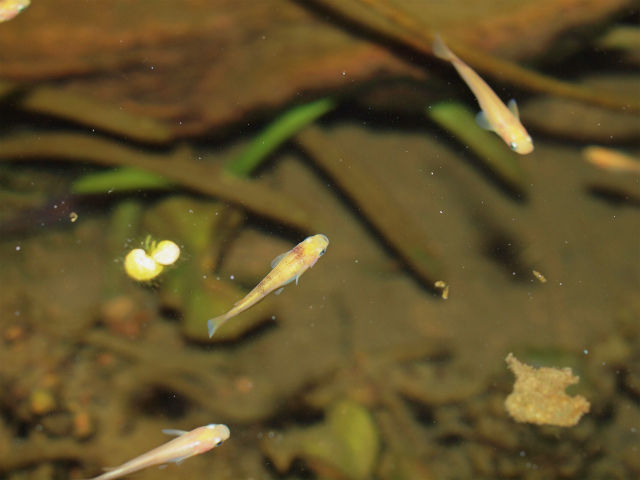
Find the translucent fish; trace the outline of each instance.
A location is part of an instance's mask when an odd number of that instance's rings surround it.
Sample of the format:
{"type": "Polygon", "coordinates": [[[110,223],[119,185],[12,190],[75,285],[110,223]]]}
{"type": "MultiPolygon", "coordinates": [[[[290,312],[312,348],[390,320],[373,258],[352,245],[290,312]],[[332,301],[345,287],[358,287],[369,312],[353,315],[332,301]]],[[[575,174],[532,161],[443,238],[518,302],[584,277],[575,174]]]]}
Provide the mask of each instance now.
{"type": "Polygon", "coordinates": [[[30,5],[30,0],[0,0],[0,23],[10,20],[20,13],[30,5]]]}
{"type": "Polygon", "coordinates": [[[218,446],[230,437],[229,427],[222,424],[210,424],[188,431],[170,429],[162,430],[166,434],[178,437],[137,457],[90,480],[112,480],[155,465],[165,465],[169,463],[174,463],[178,464],[188,458],[208,451],[218,446]]]}
{"type": "Polygon", "coordinates": [[[209,337],[212,337],[216,330],[226,321],[256,304],[267,295],[275,291],[277,295],[283,287],[295,280],[296,284],[301,275],[308,269],[312,267],[325,252],[329,244],[328,238],[321,233],[307,238],[289,251],[277,256],[271,264],[272,269],[262,281],[242,299],[236,303],[234,307],[226,313],[208,320],[208,327],[209,337]]]}
{"type": "Polygon", "coordinates": [[[477,118],[477,123],[483,128],[494,132],[501,137],[506,144],[514,151],[520,154],[528,154],[534,149],[532,140],[520,121],[518,109],[515,100],[511,100],[507,107],[483,79],[470,67],[459,58],[445,45],[440,36],[436,35],[433,44],[433,53],[438,57],[451,63],[475,95],[481,110],[477,118]]]}

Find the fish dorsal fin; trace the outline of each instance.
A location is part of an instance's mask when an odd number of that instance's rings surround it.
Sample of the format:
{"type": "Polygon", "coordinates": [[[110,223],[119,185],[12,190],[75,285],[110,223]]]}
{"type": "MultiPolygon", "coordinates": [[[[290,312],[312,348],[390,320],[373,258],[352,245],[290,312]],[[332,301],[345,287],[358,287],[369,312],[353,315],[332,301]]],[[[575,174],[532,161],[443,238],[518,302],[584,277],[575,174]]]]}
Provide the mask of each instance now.
{"type": "Polygon", "coordinates": [[[519,119],[519,111],[516,100],[515,99],[511,99],[510,101],[509,99],[508,105],[507,105],[509,109],[513,114],[515,117],[519,119]]]}
{"type": "Polygon", "coordinates": [[[275,268],[280,262],[289,252],[288,251],[286,252],[281,254],[275,257],[271,263],[271,268],[275,268]]]}
{"type": "Polygon", "coordinates": [[[163,429],[162,432],[163,433],[167,435],[175,436],[179,436],[183,435],[188,432],[187,431],[175,429],[163,429]]]}
{"type": "Polygon", "coordinates": [[[490,124],[484,112],[485,111],[479,111],[475,118],[476,122],[482,129],[486,130],[493,131],[493,129],[490,124]]]}

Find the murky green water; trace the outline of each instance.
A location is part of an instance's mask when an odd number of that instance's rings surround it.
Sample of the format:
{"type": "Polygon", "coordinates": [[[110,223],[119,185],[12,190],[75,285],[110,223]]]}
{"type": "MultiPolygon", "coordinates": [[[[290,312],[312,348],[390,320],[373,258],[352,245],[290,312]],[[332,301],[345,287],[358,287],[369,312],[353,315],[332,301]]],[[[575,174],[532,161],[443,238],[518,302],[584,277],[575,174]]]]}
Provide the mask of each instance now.
{"type": "MultiPolygon", "coordinates": [[[[286,2],[269,18],[267,6],[249,7],[241,29],[226,4],[205,8],[197,2],[159,7],[133,27],[119,16],[126,3],[114,1],[102,7],[84,4],[62,21],[40,1],[0,26],[0,285],[0,479],[81,479],[118,465],[170,440],[161,429],[191,430],[206,424],[226,424],[232,435],[217,448],[164,469],[147,468],[134,478],[299,479],[627,479],[639,475],[640,415],[640,177],[629,169],[599,168],[584,160],[583,148],[596,143],[638,157],[639,119],[635,107],[617,108],[544,93],[493,74],[483,75],[504,101],[515,96],[536,150],[518,157],[496,136],[480,130],[465,117],[478,108],[472,95],[451,66],[419,56],[407,42],[388,51],[377,30],[365,34],[349,22],[286,2]],[[272,259],[317,232],[329,237],[327,252],[295,282],[233,318],[209,339],[206,320],[230,309],[270,272],[272,259]],[[546,379],[527,392],[530,409],[577,422],[573,427],[517,422],[504,406],[516,380],[504,361],[509,353],[532,367],[570,368],[580,381],[545,396],[546,379]],[[228,166],[248,151],[269,154],[246,176],[231,175],[228,166]],[[161,266],[154,252],[162,239],[179,244],[180,258],[161,266]],[[142,249],[138,282],[123,267],[133,249],[142,249]],[[314,44],[298,29],[299,21],[327,29],[314,44]],[[325,97],[331,106],[307,117],[300,104],[325,97]],[[232,83],[238,90],[215,98],[210,86],[232,83]],[[433,111],[454,104],[454,116],[442,122],[433,111]],[[67,46],[39,60],[52,38],[67,46]],[[7,49],[21,28],[30,43],[7,49]],[[576,395],[588,401],[588,413],[576,416],[576,395]],[[202,65],[226,61],[224,77],[202,65]],[[222,52],[225,47],[241,51],[230,61],[222,52]],[[87,19],[103,14],[93,33],[87,19]],[[288,93],[303,85],[299,100],[288,93]]],[[[548,55],[527,55],[521,35],[506,43],[502,29],[486,34],[484,18],[475,25],[485,40],[551,77],[612,94],[603,101],[637,100],[638,49],[629,43],[610,45],[619,27],[637,24],[637,13],[620,8],[615,22],[585,10],[582,30],[563,29],[548,55]]],[[[517,27],[535,38],[536,32],[522,21],[517,27]]]]}

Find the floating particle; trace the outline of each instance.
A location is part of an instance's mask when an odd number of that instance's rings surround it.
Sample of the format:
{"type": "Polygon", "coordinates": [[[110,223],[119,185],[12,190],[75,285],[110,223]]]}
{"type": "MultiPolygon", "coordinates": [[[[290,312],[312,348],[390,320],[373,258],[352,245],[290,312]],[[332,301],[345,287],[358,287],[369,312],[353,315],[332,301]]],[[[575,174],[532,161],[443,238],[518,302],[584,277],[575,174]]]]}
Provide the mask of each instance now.
{"type": "Polygon", "coordinates": [[[445,282],[441,280],[439,280],[434,283],[434,287],[442,289],[441,294],[442,298],[447,301],[449,294],[449,285],[445,282]]]}
{"type": "Polygon", "coordinates": [[[537,369],[518,361],[510,352],[506,358],[508,366],[516,377],[513,391],[505,401],[505,406],[510,416],[519,422],[533,423],[540,425],[551,425],[569,427],[576,425],[582,416],[590,410],[590,404],[586,399],[579,395],[571,397],[566,394],[565,389],[570,385],[578,383],[579,377],[573,375],[570,368],[561,369],[542,367],[537,369]]]}
{"type": "Polygon", "coordinates": [[[176,262],[180,255],[180,247],[172,241],[168,240],[161,240],[150,253],[150,256],[153,260],[161,265],[166,266],[171,265],[176,262]]]}
{"type": "Polygon", "coordinates": [[[532,270],[532,273],[535,278],[540,282],[542,283],[546,283],[547,281],[546,277],[542,274],[536,270],[532,270]]]}
{"type": "Polygon", "coordinates": [[[76,222],[78,218],[78,214],[76,212],[72,212],[69,214],[69,218],[72,223],[76,222]]]}

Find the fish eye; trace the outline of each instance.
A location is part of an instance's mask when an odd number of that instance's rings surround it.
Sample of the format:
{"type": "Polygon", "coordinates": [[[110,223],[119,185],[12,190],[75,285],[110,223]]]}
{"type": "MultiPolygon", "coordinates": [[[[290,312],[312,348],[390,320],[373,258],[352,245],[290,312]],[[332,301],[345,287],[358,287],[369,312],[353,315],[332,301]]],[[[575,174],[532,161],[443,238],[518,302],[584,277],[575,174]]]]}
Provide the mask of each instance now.
{"type": "Polygon", "coordinates": [[[219,446],[224,442],[220,439],[218,439],[216,443],[215,442],[214,447],[217,447],[219,446]]]}
{"type": "Polygon", "coordinates": [[[321,256],[325,254],[326,250],[326,248],[323,248],[319,253],[318,255],[321,256]]]}
{"type": "Polygon", "coordinates": [[[512,150],[516,150],[518,148],[518,144],[516,142],[512,142],[510,143],[510,147],[512,150]]]}

